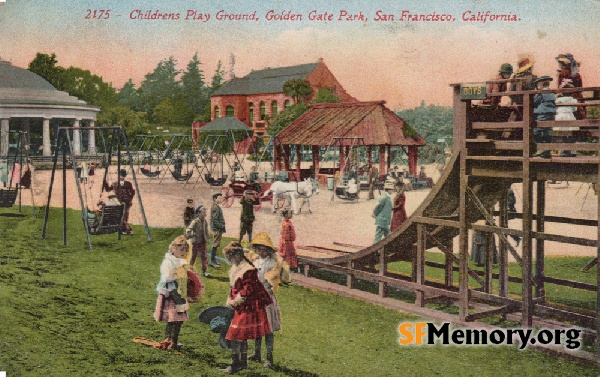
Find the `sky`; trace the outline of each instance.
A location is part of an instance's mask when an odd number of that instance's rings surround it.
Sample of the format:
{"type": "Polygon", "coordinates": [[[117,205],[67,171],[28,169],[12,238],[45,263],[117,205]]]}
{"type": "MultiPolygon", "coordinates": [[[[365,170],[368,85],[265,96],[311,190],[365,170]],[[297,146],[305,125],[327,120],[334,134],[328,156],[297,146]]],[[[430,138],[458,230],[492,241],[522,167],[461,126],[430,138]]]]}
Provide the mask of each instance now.
{"type": "Polygon", "coordinates": [[[331,0],[327,1],[269,0],[112,0],[96,1],[74,0],[0,0],[0,58],[25,69],[37,53],[56,54],[59,66],[74,66],[89,70],[119,89],[130,79],[137,85],[163,60],[173,56],[182,71],[197,52],[205,74],[209,80],[221,60],[225,71],[230,71],[230,55],[235,56],[234,72],[238,78],[254,70],[317,62],[321,57],[349,94],[362,101],[385,100],[390,109],[414,108],[424,101],[428,104],[451,106],[452,96],[450,84],[462,82],[480,82],[494,77],[502,63],[516,64],[519,57],[527,55],[536,61],[533,71],[538,75],[556,76],[557,64],[555,58],[560,53],[572,53],[580,62],[584,86],[600,86],[600,27],[597,20],[600,9],[599,0],[503,0],[440,1],[428,0],[331,0]],[[158,12],[179,19],[145,20],[135,16],[158,12]],[[255,15],[251,20],[218,20],[217,15],[255,15]],[[295,19],[267,19],[269,15],[296,15],[295,19]],[[440,16],[439,20],[418,20],[420,16],[440,16]],[[320,15],[321,19],[308,19],[312,15],[320,15]]]}

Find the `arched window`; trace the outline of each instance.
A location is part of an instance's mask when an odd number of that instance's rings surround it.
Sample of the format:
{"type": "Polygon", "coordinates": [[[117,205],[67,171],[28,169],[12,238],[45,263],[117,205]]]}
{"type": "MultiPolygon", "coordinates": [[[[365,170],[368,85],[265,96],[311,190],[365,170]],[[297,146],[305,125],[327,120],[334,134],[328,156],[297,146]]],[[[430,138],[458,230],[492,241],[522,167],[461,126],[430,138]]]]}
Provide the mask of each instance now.
{"type": "Polygon", "coordinates": [[[214,111],[215,115],[215,119],[220,117],[220,111],[218,106],[215,106],[214,111]]]}
{"type": "Polygon", "coordinates": [[[254,107],[253,103],[249,103],[249,119],[250,123],[254,122],[254,107]]]}
{"type": "Polygon", "coordinates": [[[261,120],[265,120],[266,116],[266,106],[265,102],[261,101],[260,106],[260,110],[261,120]]]}
{"type": "Polygon", "coordinates": [[[284,109],[288,108],[289,106],[290,108],[291,103],[289,99],[285,101],[284,105],[284,109]]]}
{"type": "Polygon", "coordinates": [[[277,101],[272,101],[271,106],[271,110],[272,118],[274,118],[278,113],[278,105],[277,101]]]}
{"type": "Polygon", "coordinates": [[[226,107],[226,117],[234,117],[234,107],[230,105],[226,107]]]}

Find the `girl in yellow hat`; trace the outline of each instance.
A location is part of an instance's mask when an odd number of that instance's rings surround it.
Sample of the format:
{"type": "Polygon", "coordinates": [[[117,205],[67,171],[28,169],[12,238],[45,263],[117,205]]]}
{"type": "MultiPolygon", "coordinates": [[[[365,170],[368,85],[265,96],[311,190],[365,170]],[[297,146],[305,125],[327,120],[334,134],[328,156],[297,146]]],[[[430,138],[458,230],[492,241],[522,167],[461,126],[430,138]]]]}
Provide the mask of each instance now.
{"type": "MultiPolygon", "coordinates": [[[[259,258],[253,262],[258,272],[259,278],[265,287],[272,300],[272,304],[266,307],[267,316],[271,329],[271,333],[265,335],[265,341],[267,348],[267,359],[264,364],[264,368],[271,368],[273,364],[274,332],[281,330],[281,315],[280,310],[276,296],[281,279],[281,275],[284,264],[283,259],[278,255],[271,239],[266,232],[260,232],[254,238],[251,244],[258,254],[259,258]]],[[[249,359],[254,361],[261,362],[261,348],[262,338],[255,339],[255,354],[249,359]]]]}

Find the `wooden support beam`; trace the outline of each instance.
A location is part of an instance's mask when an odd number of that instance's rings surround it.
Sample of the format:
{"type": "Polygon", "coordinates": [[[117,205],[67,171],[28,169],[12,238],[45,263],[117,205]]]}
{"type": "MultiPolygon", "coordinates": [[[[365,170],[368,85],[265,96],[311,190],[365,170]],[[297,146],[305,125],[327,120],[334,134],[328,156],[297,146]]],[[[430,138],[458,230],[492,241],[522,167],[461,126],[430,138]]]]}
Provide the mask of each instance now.
{"type": "MultiPolygon", "coordinates": [[[[417,224],[417,241],[416,274],[416,283],[420,285],[424,285],[425,281],[425,264],[426,238],[426,234],[425,225],[421,224],[417,224]]],[[[423,307],[425,304],[425,295],[423,291],[416,291],[415,305],[423,307]]]]}
{"type": "MultiPolygon", "coordinates": [[[[431,234],[432,233],[427,232],[427,236],[432,239],[439,249],[445,254],[446,258],[448,258],[453,262],[460,266],[460,259],[457,258],[450,249],[447,248],[444,244],[431,234]]],[[[472,277],[482,286],[484,286],[484,282],[475,271],[467,267],[467,273],[472,277]]],[[[429,261],[425,264],[429,265],[429,261]]]]}
{"type": "Polygon", "coordinates": [[[353,268],[353,260],[352,262],[351,260],[347,262],[347,267],[346,278],[347,282],[346,285],[349,289],[353,289],[354,287],[354,276],[352,272],[353,268]]]}
{"type": "Polygon", "coordinates": [[[520,263],[522,267],[522,312],[521,325],[528,329],[532,327],[533,321],[533,302],[531,278],[532,278],[532,239],[531,235],[532,229],[532,204],[533,200],[532,183],[532,173],[530,164],[531,152],[531,127],[533,123],[533,108],[531,105],[532,96],[528,94],[523,95],[523,120],[525,124],[523,128],[523,137],[524,147],[523,154],[522,189],[523,219],[522,262],[520,263]]]}
{"type": "MultiPolygon", "coordinates": [[[[470,188],[467,188],[470,197],[478,208],[485,218],[487,223],[495,227],[495,221],[483,204],[476,195],[470,188]]],[[[497,232],[498,236],[502,238],[505,242],[509,250],[516,261],[522,266],[522,259],[512,245],[508,241],[503,233],[497,232]]],[[[476,226],[473,226],[473,230],[477,228],[476,226]]]]}
{"type": "MultiPolygon", "coordinates": [[[[387,271],[387,265],[385,261],[385,247],[379,250],[379,275],[381,276],[385,276],[387,271]]],[[[386,297],[387,293],[387,284],[381,281],[378,283],[379,287],[379,296],[382,297],[386,297]]]]}
{"type": "Polygon", "coordinates": [[[514,312],[519,310],[519,306],[512,304],[508,304],[499,308],[481,312],[471,314],[467,316],[465,320],[470,322],[475,321],[479,319],[493,316],[504,315],[514,312]]]}
{"type": "Polygon", "coordinates": [[[466,139],[470,126],[470,121],[468,115],[468,110],[471,106],[471,101],[462,101],[460,94],[460,87],[454,87],[454,111],[453,115],[455,152],[460,152],[459,171],[459,256],[460,260],[459,265],[459,319],[464,320],[468,314],[469,295],[468,272],[468,229],[467,204],[468,195],[467,154],[466,139]]]}
{"type": "MultiPolygon", "coordinates": [[[[544,261],[545,255],[544,244],[544,240],[538,238],[536,241],[536,250],[535,273],[535,280],[537,283],[535,297],[543,302],[545,300],[544,273],[544,261]]],[[[545,226],[544,218],[545,214],[545,181],[538,180],[536,183],[536,210],[538,218],[536,225],[536,231],[544,234],[545,226]]]]}
{"type": "MultiPolygon", "coordinates": [[[[596,288],[596,296],[595,319],[596,338],[595,345],[595,350],[596,358],[599,359],[600,357],[600,265],[597,269],[596,288]]],[[[596,249],[596,261],[600,260],[600,200],[597,200],[597,218],[598,222],[597,227],[597,240],[596,249]]],[[[596,182],[595,181],[596,187],[600,187],[600,163],[598,167],[596,182]]],[[[600,138],[598,142],[600,143],[600,138]]]]}
{"type": "MultiPolygon", "coordinates": [[[[508,297],[508,254],[507,239],[499,237],[499,255],[498,266],[499,295],[503,297],[508,297]]],[[[502,193],[502,195],[499,204],[499,223],[500,227],[508,227],[508,192],[506,191],[502,193]]]]}

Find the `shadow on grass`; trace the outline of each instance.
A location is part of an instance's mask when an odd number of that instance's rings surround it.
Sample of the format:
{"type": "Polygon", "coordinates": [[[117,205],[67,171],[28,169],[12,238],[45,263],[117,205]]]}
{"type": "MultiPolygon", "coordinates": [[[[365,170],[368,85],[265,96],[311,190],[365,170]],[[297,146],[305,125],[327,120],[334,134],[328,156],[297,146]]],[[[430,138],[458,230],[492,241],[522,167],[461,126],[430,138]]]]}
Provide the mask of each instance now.
{"type": "Polygon", "coordinates": [[[23,214],[9,213],[2,213],[1,215],[0,213],[0,217],[4,217],[17,218],[25,217],[27,216],[23,214]]]}

